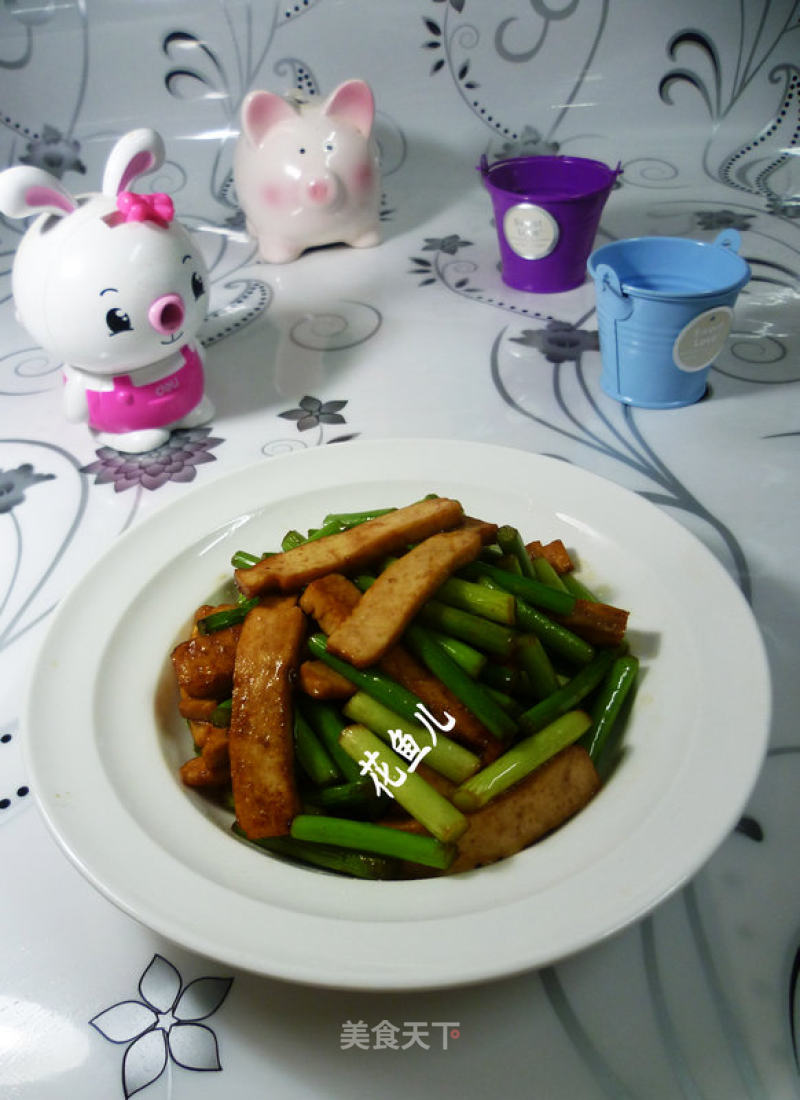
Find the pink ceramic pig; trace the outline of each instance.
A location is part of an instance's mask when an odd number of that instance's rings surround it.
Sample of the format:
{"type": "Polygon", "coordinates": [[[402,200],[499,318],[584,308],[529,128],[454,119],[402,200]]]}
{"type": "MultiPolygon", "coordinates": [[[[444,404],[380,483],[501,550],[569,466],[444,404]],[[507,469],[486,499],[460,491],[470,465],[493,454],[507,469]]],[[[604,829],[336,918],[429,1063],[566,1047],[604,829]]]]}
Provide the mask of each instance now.
{"type": "Polygon", "coordinates": [[[36,167],[16,166],[0,173],[0,212],[14,218],[39,215],[25,233],[17,249],[11,280],[18,318],[39,345],[64,361],[65,413],[69,420],[87,422],[98,442],[128,453],[142,453],[166,443],[172,428],[196,426],[212,418],[213,408],[204,391],[202,355],[193,339],[206,316],[208,275],[205,263],[186,230],[175,221],[172,203],[167,194],[138,194],[127,189],[137,177],[158,167],[164,158],[163,142],[155,130],[141,129],[126,134],[116,143],[107,161],[100,192],[74,198],[57,179],[36,167]]]}
{"type": "Polygon", "coordinates": [[[371,137],[375,104],[369,86],[360,80],[348,80],[320,102],[282,96],[266,91],[253,91],[245,98],[241,112],[242,132],[235,149],[234,177],[238,198],[246,216],[248,232],[258,241],[260,257],[271,263],[284,263],[295,259],[309,247],[341,242],[357,247],[370,247],[379,243],[380,172],[377,148],[371,137]]]}

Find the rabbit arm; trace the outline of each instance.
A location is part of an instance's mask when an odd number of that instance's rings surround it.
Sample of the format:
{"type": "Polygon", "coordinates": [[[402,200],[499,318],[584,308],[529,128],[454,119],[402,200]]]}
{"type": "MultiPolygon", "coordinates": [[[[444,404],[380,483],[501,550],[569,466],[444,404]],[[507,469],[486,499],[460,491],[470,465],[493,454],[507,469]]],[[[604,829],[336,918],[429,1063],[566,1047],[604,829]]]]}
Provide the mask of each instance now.
{"type": "Polygon", "coordinates": [[[88,422],[87,379],[83,373],[70,366],[65,364],[63,368],[64,380],[63,408],[66,419],[72,423],[88,422]]]}

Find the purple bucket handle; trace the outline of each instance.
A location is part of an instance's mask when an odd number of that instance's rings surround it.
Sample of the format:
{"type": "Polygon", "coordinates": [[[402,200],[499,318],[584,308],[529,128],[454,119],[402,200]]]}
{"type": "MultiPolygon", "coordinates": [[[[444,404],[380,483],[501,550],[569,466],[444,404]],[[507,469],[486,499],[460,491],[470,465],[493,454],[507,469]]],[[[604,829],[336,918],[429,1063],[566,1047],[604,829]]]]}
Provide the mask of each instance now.
{"type": "Polygon", "coordinates": [[[488,160],[485,153],[481,155],[479,164],[477,167],[480,172],[483,179],[485,180],[488,176],[489,168],[488,160]]]}
{"type": "Polygon", "coordinates": [[[595,276],[596,286],[604,297],[604,304],[609,314],[616,320],[624,320],[630,316],[633,310],[633,303],[631,299],[623,290],[617,273],[611,265],[601,264],[596,267],[595,276]]]}
{"type": "Polygon", "coordinates": [[[738,254],[741,244],[741,238],[739,232],[732,228],[727,228],[718,234],[712,243],[716,246],[724,247],[738,254]]]}

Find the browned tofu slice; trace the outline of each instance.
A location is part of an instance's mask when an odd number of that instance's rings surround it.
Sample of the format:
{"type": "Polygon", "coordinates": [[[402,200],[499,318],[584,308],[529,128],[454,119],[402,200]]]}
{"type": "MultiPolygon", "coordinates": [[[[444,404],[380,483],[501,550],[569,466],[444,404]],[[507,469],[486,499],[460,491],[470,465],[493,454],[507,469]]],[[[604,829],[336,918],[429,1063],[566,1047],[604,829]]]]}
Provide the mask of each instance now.
{"type": "Polygon", "coordinates": [[[235,577],[240,590],[250,597],[269,592],[287,592],[298,591],[311,581],[328,573],[354,570],[436,533],[456,527],[463,519],[463,509],[458,501],[445,498],[435,498],[421,501],[373,519],[343,532],[305,543],[288,551],[263,559],[250,569],[236,570],[235,577]]]}
{"type": "Polygon", "coordinates": [[[219,700],[212,698],[195,698],[189,695],[181,688],[179,694],[179,703],[178,707],[180,715],[187,719],[203,722],[210,722],[213,713],[219,704],[219,700]]]}
{"type": "Polygon", "coordinates": [[[560,574],[569,573],[573,568],[573,563],[566,547],[562,540],[556,539],[544,544],[538,540],[534,540],[525,545],[530,558],[543,558],[560,574]]]}
{"type": "Polygon", "coordinates": [[[462,526],[477,530],[480,535],[483,545],[488,545],[492,543],[496,540],[498,525],[494,523],[469,516],[465,516],[463,521],[462,526]]]}
{"type": "Polygon", "coordinates": [[[629,616],[629,611],[611,605],[583,599],[576,599],[573,611],[566,615],[554,616],[557,620],[584,639],[595,645],[616,646],[622,642],[626,633],[629,616]]]}
{"type": "Polygon", "coordinates": [[[190,721],[193,739],[200,750],[199,754],[189,759],[179,770],[182,780],[187,786],[201,788],[212,788],[224,786],[230,782],[230,773],[227,729],[218,728],[204,721],[190,721]]]}
{"type": "Polygon", "coordinates": [[[456,724],[447,736],[469,748],[479,756],[484,764],[491,762],[503,751],[503,745],[453,693],[402,645],[396,645],[384,655],[380,662],[380,670],[399,683],[416,696],[437,719],[444,721],[446,715],[451,716],[456,724]]]}
{"type": "Polygon", "coordinates": [[[314,698],[322,700],[343,700],[349,698],[358,690],[353,683],[320,660],[306,660],[300,666],[298,678],[298,687],[306,694],[314,698]]]}
{"type": "Polygon", "coordinates": [[[340,573],[331,573],[310,583],[301,596],[299,602],[302,609],[317,622],[324,633],[330,634],[348,617],[361,600],[361,592],[353,582],[340,573]]]}
{"type": "Polygon", "coordinates": [[[250,839],[288,834],[293,817],[301,810],[294,774],[292,684],[305,634],[305,618],[293,597],[255,608],[248,615],[242,627],[236,657],[229,742],[230,764],[235,810],[241,828],[250,839]]]}
{"type": "MultiPolygon", "coordinates": [[[[491,762],[502,750],[502,745],[457,698],[435,676],[401,645],[394,645],[379,661],[381,671],[404,686],[421,700],[435,716],[443,719],[445,714],[451,715],[456,724],[449,736],[476,751],[484,763],[491,762]]],[[[332,574],[310,583],[300,599],[300,605],[319,625],[326,634],[332,633],[350,614],[362,598],[360,591],[352,581],[340,574],[332,574]]]]}
{"type": "Polygon", "coordinates": [[[391,563],[367,590],[349,617],[329,635],[327,647],[330,652],[346,660],[358,668],[364,668],[377,662],[397,641],[422,606],[456,569],[477,557],[482,545],[481,533],[473,527],[464,527],[431,536],[391,563]]]}
{"type": "Polygon", "coordinates": [[[178,685],[187,695],[194,698],[219,700],[230,697],[232,684],[235,657],[241,626],[236,625],[204,635],[198,634],[177,645],[172,652],[172,662],[178,685]]]}
{"type": "MultiPolygon", "coordinates": [[[[601,787],[600,779],[586,750],[577,744],[563,750],[518,783],[477,811],[467,815],[469,827],[457,840],[458,855],[444,875],[476,869],[516,854],[557,829],[587,805],[601,787]]],[[[384,820],[384,824],[423,836],[427,831],[416,820],[408,818],[401,821],[384,820]]],[[[420,770],[442,795],[449,798],[456,787],[441,776],[432,777],[424,766],[420,770]]],[[[410,877],[428,877],[436,873],[410,863],[404,868],[410,877]]]]}
{"type": "Polygon", "coordinates": [[[563,750],[521,781],[477,811],[468,815],[469,826],[458,842],[458,855],[447,873],[455,873],[479,867],[513,855],[562,825],[588,803],[600,787],[598,774],[586,750],[574,744],[563,750]]]}

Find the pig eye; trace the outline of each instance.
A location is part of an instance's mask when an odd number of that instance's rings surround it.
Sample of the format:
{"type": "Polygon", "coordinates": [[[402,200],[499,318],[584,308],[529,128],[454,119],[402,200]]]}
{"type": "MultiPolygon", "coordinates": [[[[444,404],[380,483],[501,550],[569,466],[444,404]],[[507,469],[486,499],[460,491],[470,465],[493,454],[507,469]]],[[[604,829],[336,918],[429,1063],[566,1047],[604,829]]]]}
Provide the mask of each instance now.
{"type": "Polygon", "coordinates": [[[300,153],[299,154],[303,155],[307,152],[306,151],[305,147],[300,147],[298,151],[300,153]]]}
{"type": "Polygon", "coordinates": [[[326,151],[332,152],[334,149],[334,144],[331,142],[327,142],[324,147],[326,151]]]}
{"type": "Polygon", "coordinates": [[[106,314],[106,322],[109,332],[112,336],[121,332],[132,330],[133,327],[129,315],[119,308],[111,308],[106,314]]]}
{"type": "Polygon", "coordinates": [[[195,300],[199,299],[205,292],[205,285],[202,276],[196,272],[192,274],[191,281],[191,288],[195,300]]]}

